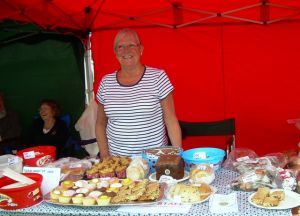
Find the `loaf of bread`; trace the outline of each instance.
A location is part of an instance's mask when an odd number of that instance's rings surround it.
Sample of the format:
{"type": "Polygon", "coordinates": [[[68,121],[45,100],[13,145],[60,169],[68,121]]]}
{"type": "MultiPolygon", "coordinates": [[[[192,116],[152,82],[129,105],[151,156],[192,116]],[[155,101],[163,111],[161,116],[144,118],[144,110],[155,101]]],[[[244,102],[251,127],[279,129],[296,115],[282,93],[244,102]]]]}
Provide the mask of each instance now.
{"type": "Polygon", "coordinates": [[[184,176],[184,163],[182,157],[181,157],[177,155],[161,155],[158,160],[155,167],[156,171],[156,179],[159,180],[162,175],[165,175],[170,176],[175,179],[182,179],[184,176]]]}

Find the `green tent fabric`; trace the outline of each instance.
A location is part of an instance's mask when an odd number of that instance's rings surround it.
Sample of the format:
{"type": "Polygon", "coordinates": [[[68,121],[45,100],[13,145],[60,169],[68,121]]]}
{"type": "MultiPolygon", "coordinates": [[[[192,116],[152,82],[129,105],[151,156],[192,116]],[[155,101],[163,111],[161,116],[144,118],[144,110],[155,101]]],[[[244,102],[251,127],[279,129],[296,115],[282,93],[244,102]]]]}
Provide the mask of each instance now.
{"type": "Polygon", "coordinates": [[[28,140],[29,133],[34,116],[38,114],[38,110],[39,104],[42,99],[49,98],[56,99],[62,108],[62,115],[67,113],[71,115],[71,129],[73,136],[79,136],[73,126],[80,116],[84,109],[85,104],[84,95],[84,70],[83,66],[84,56],[84,48],[80,40],[72,36],[61,35],[54,32],[46,32],[31,24],[20,25],[10,22],[2,22],[0,26],[1,31],[0,42],[0,92],[3,92],[5,96],[6,108],[16,110],[19,114],[23,130],[22,133],[22,146],[29,145],[28,140]]]}

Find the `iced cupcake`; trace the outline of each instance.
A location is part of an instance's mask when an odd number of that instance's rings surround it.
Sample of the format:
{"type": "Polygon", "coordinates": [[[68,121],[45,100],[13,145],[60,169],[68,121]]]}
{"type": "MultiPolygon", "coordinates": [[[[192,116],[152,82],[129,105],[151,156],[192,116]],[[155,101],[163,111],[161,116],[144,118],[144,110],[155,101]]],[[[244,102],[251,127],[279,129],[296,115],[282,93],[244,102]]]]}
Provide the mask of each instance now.
{"type": "Polygon", "coordinates": [[[75,184],[71,181],[67,180],[65,182],[64,180],[61,184],[62,187],[66,189],[72,188],[74,185],[75,184]]]}
{"type": "Polygon", "coordinates": [[[81,205],[83,201],[84,194],[80,193],[78,194],[74,194],[76,195],[72,197],[72,203],[74,204],[81,205]]]}
{"type": "Polygon", "coordinates": [[[103,205],[108,205],[110,202],[111,197],[104,195],[102,195],[98,197],[97,200],[97,204],[102,206],[103,205]]]}
{"type": "Polygon", "coordinates": [[[60,195],[62,194],[60,190],[56,189],[55,189],[50,192],[50,196],[51,200],[53,200],[57,201],[60,195]]]}
{"type": "Polygon", "coordinates": [[[92,197],[86,196],[88,197],[83,197],[82,202],[83,200],[83,205],[95,205],[96,203],[96,199],[92,197]]]}

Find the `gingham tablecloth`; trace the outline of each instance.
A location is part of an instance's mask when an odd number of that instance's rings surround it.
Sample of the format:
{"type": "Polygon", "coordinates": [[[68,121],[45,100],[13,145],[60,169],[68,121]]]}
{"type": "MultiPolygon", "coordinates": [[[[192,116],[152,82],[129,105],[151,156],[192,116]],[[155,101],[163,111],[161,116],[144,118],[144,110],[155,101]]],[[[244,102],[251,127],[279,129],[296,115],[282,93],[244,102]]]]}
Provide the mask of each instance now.
{"type": "MultiPolygon", "coordinates": [[[[40,215],[51,216],[55,215],[68,216],[72,216],[79,215],[77,216],[108,215],[116,215],[120,216],[125,215],[168,215],[181,215],[179,214],[163,214],[150,212],[146,214],[119,212],[115,211],[120,207],[116,206],[110,207],[102,207],[94,206],[96,207],[76,206],[63,206],[47,203],[45,201],[37,205],[29,208],[11,211],[0,210],[0,216],[13,215],[22,215],[31,216],[40,215]]],[[[238,199],[239,211],[238,213],[232,213],[220,214],[222,215],[235,216],[239,215],[246,216],[291,216],[291,210],[269,210],[255,207],[251,205],[248,201],[248,196],[252,193],[248,192],[236,191],[238,199]]],[[[228,194],[233,192],[229,186],[230,182],[236,178],[238,174],[232,171],[222,169],[216,172],[216,178],[212,185],[218,189],[217,193],[222,194],[228,194]]],[[[209,201],[202,203],[198,204],[194,204],[187,215],[192,216],[198,216],[221,215],[219,214],[214,214],[210,213],[209,208],[209,201]]]]}

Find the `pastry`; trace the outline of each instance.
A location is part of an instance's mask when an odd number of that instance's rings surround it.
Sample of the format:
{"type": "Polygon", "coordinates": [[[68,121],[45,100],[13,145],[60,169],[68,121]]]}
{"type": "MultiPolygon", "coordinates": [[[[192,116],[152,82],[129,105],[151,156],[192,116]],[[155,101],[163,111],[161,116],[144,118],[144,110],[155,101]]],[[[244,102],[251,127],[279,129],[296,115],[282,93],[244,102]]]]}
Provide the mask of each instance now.
{"type": "Polygon", "coordinates": [[[72,188],[74,185],[73,181],[65,180],[67,181],[63,181],[61,184],[62,187],[66,189],[72,188]]]}
{"type": "Polygon", "coordinates": [[[285,199],[285,195],[284,191],[275,191],[271,193],[270,196],[271,197],[277,198],[280,202],[281,201],[285,199]]]}
{"type": "Polygon", "coordinates": [[[278,206],[279,204],[279,200],[277,198],[271,197],[266,197],[263,202],[263,206],[266,207],[271,207],[278,206]]]}
{"type": "Polygon", "coordinates": [[[92,197],[86,196],[88,197],[83,197],[82,201],[83,205],[95,205],[96,201],[96,199],[92,197]]]}
{"type": "Polygon", "coordinates": [[[258,188],[256,193],[262,195],[260,196],[265,196],[265,197],[269,195],[270,191],[270,188],[266,187],[261,187],[259,188],[258,188]]]}
{"type": "Polygon", "coordinates": [[[57,189],[53,190],[50,192],[50,198],[53,200],[58,200],[59,196],[60,194],[61,196],[61,191],[57,189]]]}
{"type": "Polygon", "coordinates": [[[67,196],[59,195],[58,199],[59,203],[68,204],[69,204],[71,200],[71,196],[67,196]]]}
{"type": "Polygon", "coordinates": [[[72,203],[75,204],[82,204],[83,200],[84,194],[80,194],[82,193],[78,194],[75,194],[72,198],[72,203]]]}
{"type": "Polygon", "coordinates": [[[97,204],[100,205],[108,205],[110,202],[111,197],[104,195],[102,195],[98,197],[97,200],[97,204]]]}
{"type": "Polygon", "coordinates": [[[95,199],[99,197],[99,196],[103,194],[103,192],[97,191],[93,191],[91,192],[90,192],[88,196],[91,197],[95,198],[95,199]]]}

